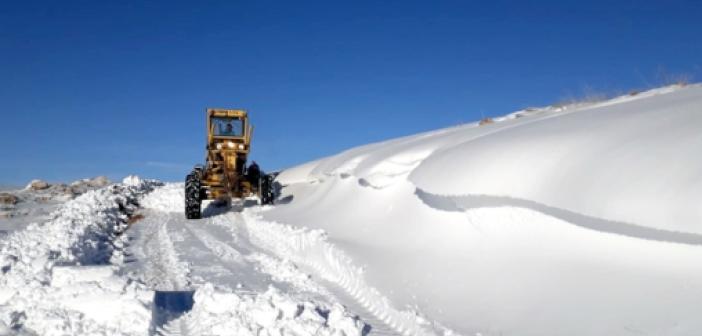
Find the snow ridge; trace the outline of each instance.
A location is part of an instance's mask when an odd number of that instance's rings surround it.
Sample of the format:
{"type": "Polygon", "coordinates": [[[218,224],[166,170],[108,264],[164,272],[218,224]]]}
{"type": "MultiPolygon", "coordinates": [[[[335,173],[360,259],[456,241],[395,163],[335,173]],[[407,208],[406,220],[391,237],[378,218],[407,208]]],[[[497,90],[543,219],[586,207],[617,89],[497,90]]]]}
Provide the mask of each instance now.
{"type": "Polygon", "coordinates": [[[702,245],[702,235],[693,233],[683,232],[652,228],[638,225],[602,219],[577,213],[532,201],[504,196],[476,195],[467,195],[453,196],[432,194],[417,187],[415,195],[427,205],[438,210],[457,212],[462,212],[478,208],[491,208],[510,207],[531,209],[540,213],[560,219],[568,223],[597,231],[611,233],[636,238],[657,241],[677,243],[691,245],[702,245]]]}

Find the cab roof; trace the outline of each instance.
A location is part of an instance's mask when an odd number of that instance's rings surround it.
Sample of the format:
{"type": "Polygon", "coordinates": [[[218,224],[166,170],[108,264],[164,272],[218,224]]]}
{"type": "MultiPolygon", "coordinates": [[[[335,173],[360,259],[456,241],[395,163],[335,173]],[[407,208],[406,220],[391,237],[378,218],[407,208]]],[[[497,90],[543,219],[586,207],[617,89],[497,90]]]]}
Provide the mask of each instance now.
{"type": "Polygon", "coordinates": [[[245,110],[241,109],[225,109],[213,108],[209,108],[208,107],[207,112],[208,117],[232,117],[245,118],[247,117],[247,113],[245,110]]]}

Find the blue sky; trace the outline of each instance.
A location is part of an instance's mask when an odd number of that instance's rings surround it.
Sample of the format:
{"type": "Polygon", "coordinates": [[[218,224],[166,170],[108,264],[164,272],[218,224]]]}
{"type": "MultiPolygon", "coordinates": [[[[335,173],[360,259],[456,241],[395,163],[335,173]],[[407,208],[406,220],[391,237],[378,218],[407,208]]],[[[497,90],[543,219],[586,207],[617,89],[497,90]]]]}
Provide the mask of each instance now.
{"type": "Polygon", "coordinates": [[[148,1],[10,1],[0,4],[0,184],[20,185],[35,177],[59,182],[103,174],[115,180],[131,173],[166,180],[181,180],[190,168],[204,158],[204,111],[206,107],[235,107],[248,109],[256,126],[252,156],[265,169],[279,169],[344,150],[349,147],[503,114],[528,106],[544,105],[589,91],[612,93],[661,85],[669,75],[685,74],[698,81],[702,72],[702,24],[699,18],[702,8],[698,1],[622,1],[618,2],[564,1],[485,1],[206,1],[200,2],[148,1]]]}

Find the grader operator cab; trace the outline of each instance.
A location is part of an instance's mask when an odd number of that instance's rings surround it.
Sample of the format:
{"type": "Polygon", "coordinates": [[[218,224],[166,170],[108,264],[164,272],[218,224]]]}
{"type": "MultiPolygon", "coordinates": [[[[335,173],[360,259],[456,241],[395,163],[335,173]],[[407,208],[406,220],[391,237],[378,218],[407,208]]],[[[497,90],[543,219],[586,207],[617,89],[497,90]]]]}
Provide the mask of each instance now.
{"type": "Polygon", "coordinates": [[[207,109],[207,134],[206,161],[205,165],[196,165],[185,181],[185,214],[188,219],[196,219],[201,217],[202,200],[215,200],[229,204],[233,198],[241,199],[253,196],[257,196],[261,204],[272,204],[274,199],[273,186],[273,176],[264,174],[255,162],[247,167],[247,160],[250,149],[253,128],[249,123],[247,112],[243,110],[213,109],[207,109]]]}

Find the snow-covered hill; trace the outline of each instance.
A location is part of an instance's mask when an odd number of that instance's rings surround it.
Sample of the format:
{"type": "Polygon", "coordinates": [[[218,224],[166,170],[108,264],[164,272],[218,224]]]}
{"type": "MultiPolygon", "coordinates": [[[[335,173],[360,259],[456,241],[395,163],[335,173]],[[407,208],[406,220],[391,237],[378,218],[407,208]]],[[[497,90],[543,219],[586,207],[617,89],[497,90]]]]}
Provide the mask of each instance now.
{"type": "Polygon", "coordinates": [[[183,184],[128,178],[117,184],[100,183],[50,186],[39,181],[27,190],[4,192],[0,230],[0,335],[340,335],[698,335],[702,329],[702,213],[697,205],[702,199],[702,162],[698,155],[702,146],[702,85],[663,88],[602,102],[519,111],[485,124],[469,124],[363,146],[283,171],[277,180],[285,185],[276,205],[260,207],[251,199],[224,210],[206,204],[203,220],[184,220],[183,184]]]}
{"type": "Polygon", "coordinates": [[[403,322],[388,311],[413,311],[462,334],[529,335],[620,335],[624,334],[697,335],[702,329],[702,321],[698,316],[702,299],[702,170],[702,86],[663,88],[597,103],[519,111],[486,125],[470,124],[364,146],[283,171],[278,180],[284,184],[284,204],[261,214],[267,220],[326,231],[329,241],[365,272],[354,276],[348,288],[397,327],[416,331],[416,325],[403,322]]]}

